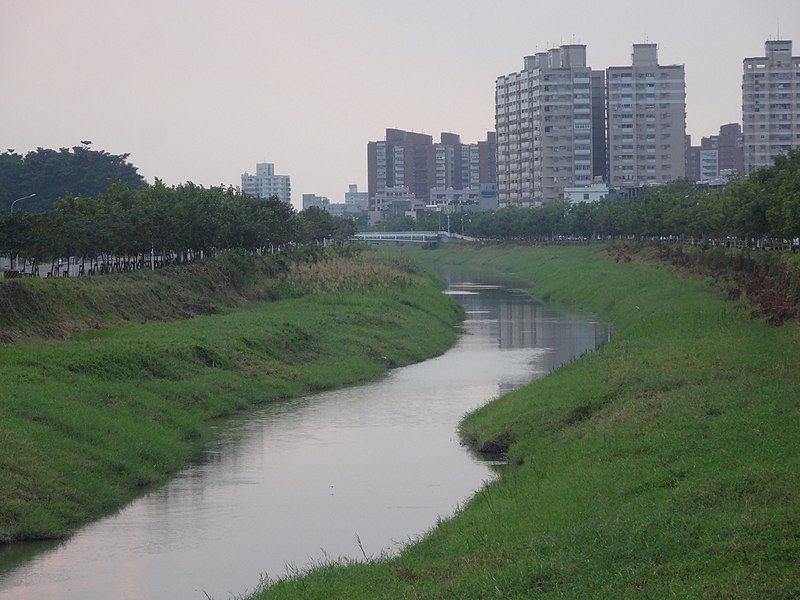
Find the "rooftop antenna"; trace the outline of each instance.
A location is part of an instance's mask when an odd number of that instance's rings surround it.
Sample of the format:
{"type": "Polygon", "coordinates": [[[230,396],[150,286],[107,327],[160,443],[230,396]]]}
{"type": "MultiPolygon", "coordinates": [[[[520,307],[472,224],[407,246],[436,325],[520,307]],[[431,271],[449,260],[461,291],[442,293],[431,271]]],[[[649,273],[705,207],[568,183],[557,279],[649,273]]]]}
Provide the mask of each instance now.
{"type": "Polygon", "coordinates": [[[780,19],[778,18],[776,19],[777,25],[777,40],[779,40],[781,39],[780,28],[780,19]]]}

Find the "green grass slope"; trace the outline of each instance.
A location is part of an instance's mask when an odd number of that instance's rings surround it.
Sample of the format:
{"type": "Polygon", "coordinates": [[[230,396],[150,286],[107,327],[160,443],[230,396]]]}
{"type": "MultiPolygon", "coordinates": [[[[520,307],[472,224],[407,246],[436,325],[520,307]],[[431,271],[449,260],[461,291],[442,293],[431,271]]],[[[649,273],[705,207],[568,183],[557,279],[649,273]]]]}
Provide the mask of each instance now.
{"type": "Polygon", "coordinates": [[[727,301],[704,279],[682,277],[669,268],[652,264],[616,264],[600,247],[446,249],[417,253],[432,262],[481,266],[517,273],[532,282],[535,295],[595,313],[615,326],[614,340],[598,351],[522,389],[502,397],[469,415],[462,424],[463,435],[474,444],[511,440],[508,465],[499,479],[478,493],[461,512],[395,558],[364,564],[327,566],[296,580],[279,582],[257,594],[256,598],[639,598],[800,598],[800,329],[795,321],[776,328],[752,319],[744,303],[727,301]]]}
{"type": "MultiPolygon", "coordinates": [[[[300,297],[272,302],[255,302],[207,316],[83,331],[63,340],[29,339],[0,349],[0,541],[61,536],[83,522],[115,509],[178,469],[208,430],[209,421],[263,402],[370,379],[397,365],[411,363],[442,352],[454,341],[461,311],[429,278],[417,277],[368,260],[339,260],[295,265],[279,285],[300,297]]],[[[225,294],[212,285],[214,295],[225,294]]]]}

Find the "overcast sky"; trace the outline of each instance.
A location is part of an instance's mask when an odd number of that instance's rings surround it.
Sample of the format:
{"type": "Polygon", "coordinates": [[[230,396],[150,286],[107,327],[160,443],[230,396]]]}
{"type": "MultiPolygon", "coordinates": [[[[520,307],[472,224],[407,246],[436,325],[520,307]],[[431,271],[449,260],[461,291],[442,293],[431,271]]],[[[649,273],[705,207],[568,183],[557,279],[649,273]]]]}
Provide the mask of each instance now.
{"type": "Polygon", "coordinates": [[[0,148],[70,147],[90,138],[94,148],[126,153],[148,180],[158,177],[171,184],[188,180],[207,185],[240,183],[240,174],[261,161],[274,162],[278,173],[291,175],[295,205],[303,193],[316,193],[341,202],[348,182],[366,186],[366,142],[381,138],[387,126],[435,134],[442,130],[460,133],[465,141],[475,141],[494,127],[494,81],[496,76],[521,69],[523,55],[571,41],[588,44],[589,65],[595,68],[629,64],[632,43],[646,40],[660,44],[660,62],[686,64],[688,132],[697,137],[715,133],[721,123],[741,121],[741,59],[762,54],[764,40],[777,36],[795,40],[795,55],[800,54],[800,0],[596,0],[592,1],[486,0],[216,0],[0,0],[0,148]]]}

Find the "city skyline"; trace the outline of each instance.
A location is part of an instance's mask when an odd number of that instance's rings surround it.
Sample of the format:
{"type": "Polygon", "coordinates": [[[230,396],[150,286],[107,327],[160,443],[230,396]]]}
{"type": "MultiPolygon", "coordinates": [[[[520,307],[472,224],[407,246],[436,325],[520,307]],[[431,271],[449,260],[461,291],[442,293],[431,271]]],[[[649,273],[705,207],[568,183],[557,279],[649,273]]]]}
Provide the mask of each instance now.
{"type": "Polygon", "coordinates": [[[275,162],[293,179],[293,203],[297,208],[302,193],[314,192],[340,202],[350,182],[367,188],[365,144],[390,126],[435,135],[442,131],[457,131],[466,140],[477,140],[494,129],[494,83],[497,76],[516,69],[521,56],[571,41],[587,44],[587,64],[594,69],[629,63],[631,44],[646,40],[658,44],[662,64],[686,64],[688,132],[695,139],[715,134],[721,124],[741,121],[742,59],[762,54],[764,40],[778,36],[800,43],[800,6],[789,1],[674,3],[642,7],[626,0],[589,6],[569,1],[553,7],[513,1],[491,6],[476,2],[441,2],[431,7],[418,0],[378,7],[366,2],[243,2],[195,2],[189,12],[176,3],[85,2],[70,6],[42,2],[3,2],[0,47],[4,56],[0,75],[10,91],[0,99],[0,143],[21,153],[41,147],[68,147],[90,138],[95,148],[125,153],[150,182],[157,176],[170,185],[189,180],[205,185],[238,184],[241,173],[257,162],[275,162]]]}

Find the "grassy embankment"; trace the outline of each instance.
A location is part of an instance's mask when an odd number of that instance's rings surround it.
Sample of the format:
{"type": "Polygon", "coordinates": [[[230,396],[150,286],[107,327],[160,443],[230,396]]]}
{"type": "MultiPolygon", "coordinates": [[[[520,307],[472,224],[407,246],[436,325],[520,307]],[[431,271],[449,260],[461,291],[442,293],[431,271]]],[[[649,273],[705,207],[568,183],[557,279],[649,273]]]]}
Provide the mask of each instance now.
{"type": "Polygon", "coordinates": [[[17,280],[0,283],[3,306],[0,328],[5,342],[0,351],[0,541],[62,536],[80,524],[116,508],[177,470],[207,433],[210,421],[256,404],[373,378],[390,368],[441,353],[454,341],[460,310],[430,278],[404,270],[399,260],[394,266],[357,258],[288,265],[282,260],[253,261],[229,256],[219,261],[168,271],[60,281],[17,280]]]}
{"type": "Polygon", "coordinates": [[[581,247],[446,249],[427,252],[427,260],[514,271],[532,282],[535,295],[592,312],[615,325],[615,337],[608,346],[522,389],[502,397],[469,415],[462,424],[463,436],[476,446],[510,443],[509,464],[498,480],[479,492],[460,513],[394,559],[324,567],[298,579],[278,583],[256,595],[260,598],[403,598],[640,597],[787,598],[800,596],[800,329],[794,320],[776,328],[752,318],[745,302],[728,300],[706,279],[681,275],[659,264],[616,263],[599,247],[581,247]]]}

